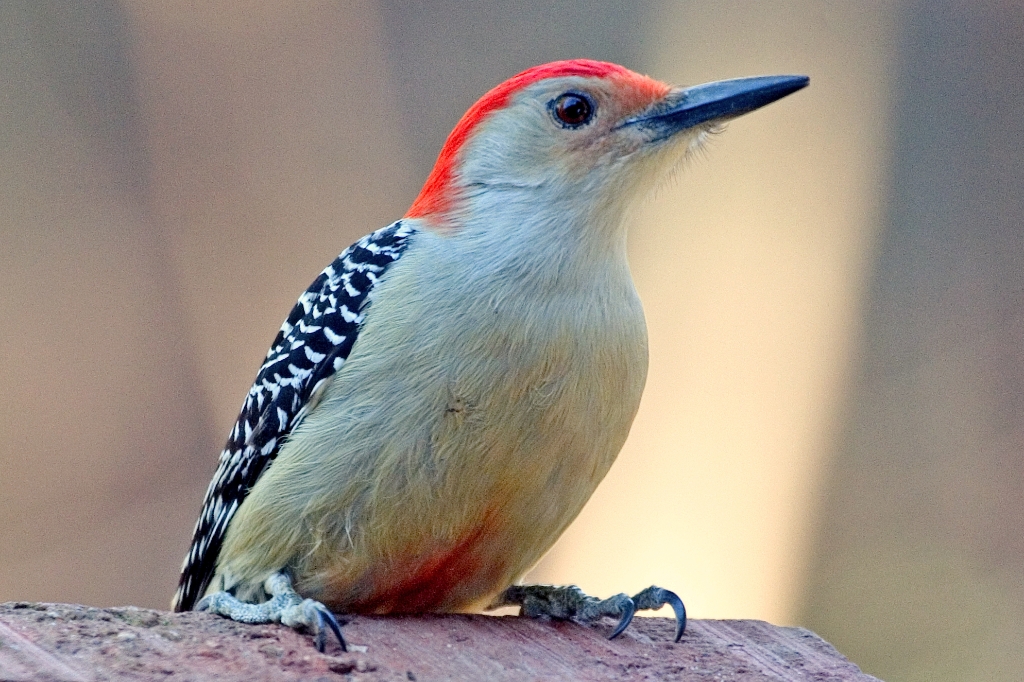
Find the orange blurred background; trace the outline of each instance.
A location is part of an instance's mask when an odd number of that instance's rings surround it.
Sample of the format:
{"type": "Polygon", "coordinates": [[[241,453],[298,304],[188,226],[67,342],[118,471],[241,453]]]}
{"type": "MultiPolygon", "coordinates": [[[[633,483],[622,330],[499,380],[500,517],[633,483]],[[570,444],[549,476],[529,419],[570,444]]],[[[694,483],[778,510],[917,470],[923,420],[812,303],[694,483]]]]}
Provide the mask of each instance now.
{"type": "Polygon", "coordinates": [[[642,408],[622,456],[579,519],[529,577],[576,584],[600,596],[656,583],[678,590],[694,617],[758,618],[813,628],[871,673],[888,680],[1018,680],[1024,665],[1024,105],[1024,13],[1015,2],[950,0],[643,2],[629,6],[610,0],[398,3],[391,0],[300,3],[13,0],[0,5],[0,379],[0,598],[166,607],[218,452],[267,346],[297,295],[343,247],[403,214],[457,117],[487,88],[534,63],[579,56],[615,61],[676,84],[773,73],[810,74],[811,88],[738,121],[653,196],[634,221],[630,255],[651,331],[651,370],[642,408]]]}

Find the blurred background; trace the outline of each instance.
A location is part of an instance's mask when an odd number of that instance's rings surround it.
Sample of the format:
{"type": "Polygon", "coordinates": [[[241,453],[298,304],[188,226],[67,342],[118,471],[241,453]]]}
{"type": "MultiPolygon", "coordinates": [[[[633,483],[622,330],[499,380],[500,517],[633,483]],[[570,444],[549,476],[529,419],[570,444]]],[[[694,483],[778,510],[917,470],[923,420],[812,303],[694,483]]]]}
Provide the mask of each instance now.
{"type": "Polygon", "coordinates": [[[679,85],[754,74],[808,73],[812,87],[734,123],[636,215],[630,254],[650,326],[651,368],[647,391],[627,446],[588,507],[530,578],[579,584],[599,596],[658,584],[678,590],[696,618],[758,618],[812,628],[873,675],[896,681],[1019,680],[1024,662],[1024,9],[1013,0],[809,0],[624,3],[612,0],[262,2],[154,0],[6,0],[0,4],[0,452],[0,598],[166,607],[218,452],[267,347],[296,297],[341,248],[403,214],[459,115],[487,88],[533,64],[571,56],[611,60],[679,85]]]}

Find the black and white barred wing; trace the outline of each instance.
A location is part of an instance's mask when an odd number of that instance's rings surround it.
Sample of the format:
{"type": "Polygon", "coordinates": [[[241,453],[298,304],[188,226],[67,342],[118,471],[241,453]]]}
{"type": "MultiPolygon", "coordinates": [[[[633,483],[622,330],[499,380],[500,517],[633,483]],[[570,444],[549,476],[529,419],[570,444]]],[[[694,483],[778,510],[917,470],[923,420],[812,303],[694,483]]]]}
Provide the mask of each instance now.
{"type": "Polygon", "coordinates": [[[312,399],[329,378],[340,369],[350,354],[362,322],[368,295],[389,265],[399,259],[413,230],[399,221],[361,239],[339,255],[302,295],[281,328],[247,396],[220,458],[218,468],[208,489],[189,552],[184,563],[174,603],[175,611],[190,610],[204,593],[214,573],[219,552],[229,523],[251,488],[277,455],[284,439],[301,422],[312,399]]]}

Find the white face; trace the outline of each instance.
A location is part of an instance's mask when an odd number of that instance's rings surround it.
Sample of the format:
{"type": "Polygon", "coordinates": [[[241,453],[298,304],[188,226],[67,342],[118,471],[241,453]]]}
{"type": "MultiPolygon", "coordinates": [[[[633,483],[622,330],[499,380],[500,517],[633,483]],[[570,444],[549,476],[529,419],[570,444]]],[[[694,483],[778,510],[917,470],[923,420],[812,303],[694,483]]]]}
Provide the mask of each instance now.
{"type": "Polygon", "coordinates": [[[461,183],[472,195],[474,187],[538,190],[547,194],[579,199],[581,204],[600,204],[602,200],[628,201],[655,182],[656,178],[684,157],[691,144],[705,132],[708,126],[700,126],[659,140],[647,127],[623,124],[673,98],[679,91],[665,86],[580,77],[544,79],[515,94],[509,104],[482,122],[462,152],[461,183]]]}

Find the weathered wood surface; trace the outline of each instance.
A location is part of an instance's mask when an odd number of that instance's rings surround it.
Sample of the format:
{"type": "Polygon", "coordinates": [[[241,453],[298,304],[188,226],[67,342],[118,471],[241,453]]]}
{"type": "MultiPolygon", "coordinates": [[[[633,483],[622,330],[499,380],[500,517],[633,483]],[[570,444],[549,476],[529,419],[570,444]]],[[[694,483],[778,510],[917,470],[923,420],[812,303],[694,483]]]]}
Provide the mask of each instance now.
{"type": "Polygon", "coordinates": [[[264,680],[389,680],[503,682],[571,680],[575,682],[617,680],[864,682],[874,681],[813,633],[802,629],[777,627],[760,621],[691,621],[680,644],[671,643],[672,621],[639,617],[619,639],[608,641],[612,621],[590,627],[568,622],[546,622],[514,617],[462,616],[351,617],[344,631],[353,651],[342,653],[335,643],[322,655],[313,648],[310,638],[280,626],[249,626],[201,613],[177,614],[129,607],[102,609],[75,605],[14,602],[0,605],[0,682],[99,682],[105,680],[207,680],[257,682],[264,680]]]}

